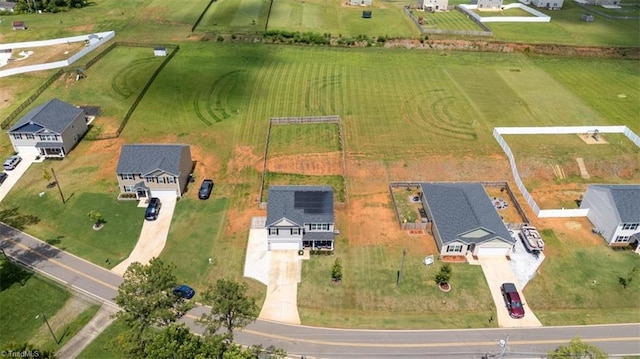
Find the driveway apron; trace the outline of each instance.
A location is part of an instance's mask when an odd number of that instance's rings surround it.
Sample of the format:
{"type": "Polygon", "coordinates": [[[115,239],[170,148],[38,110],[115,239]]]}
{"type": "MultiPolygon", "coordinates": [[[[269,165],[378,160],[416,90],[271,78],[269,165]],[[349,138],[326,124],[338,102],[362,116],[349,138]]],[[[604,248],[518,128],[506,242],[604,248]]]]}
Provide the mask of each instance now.
{"type": "Polygon", "coordinates": [[[509,262],[506,258],[498,257],[493,258],[489,257],[479,259],[483,271],[496,307],[499,327],[507,328],[524,327],[541,327],[542,325],[529,306],[528,306],[521,287],[518,283],[509,262]],[[509,316],[507,308],[501,293],[500,286],[507,282],[514,283],[518,289],[522,301],[525,308],[525,314],[524,318],[514,319],[509,316]]]}
{"type": "Polygon", "coordinates": [[[289,251],[283,250],[274,251],[270,251],[271,255],[270,261],[269,280],[266,298],[259,316],[260,319],[271,320],[279,322],[294,324],[300,324],[300,320],[297,305],[297,285],[300,281],[301,271],[301,259],[296,250],[289,251]]]}
{"type": "Polygon", "coordinates": [[[176,202],[176,198],[161,198],[162,206],[157,219],[154,221],[148,221],[141,218],[144,221],[139,239],[135,247],[128,258],[113,268],[112,271],[122,276],[131,263],[136,262],[143,264],[148,264],[151,259],[160,255],[166,243],[167,238],[176,202]]]}

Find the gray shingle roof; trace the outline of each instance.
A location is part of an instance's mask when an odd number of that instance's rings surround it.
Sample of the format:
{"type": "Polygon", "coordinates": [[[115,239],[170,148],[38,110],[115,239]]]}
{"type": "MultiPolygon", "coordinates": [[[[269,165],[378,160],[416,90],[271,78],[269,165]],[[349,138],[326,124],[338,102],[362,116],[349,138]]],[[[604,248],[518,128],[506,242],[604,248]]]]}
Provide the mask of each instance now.
{"type": "Polygon", "coordinates": [[[640,185],[589,185],[597,188],[601,188],[608,191],[618,213],[621,223],[640,223],[640,185]]]}
{"type": "Polygon", "coordinates": [[[53,99],[41,105],[36,107],[30,111],[15,124],[8,132],[36,132],[40,130],[40,127],[47,129],[58,134],[62,134],[66,128],[70,126],[76,117],[85,111],[65,102],[55,99],[53,99]]]}
{"type": "Polygon", "coordinates": [[[482,243],[494,239],[498,239],[512,244],[516,242],[509,233],[484,189],[480,183],[422,183],[421,187],[427,203],[433,215],[433,219],[444,244],[456,241],[468,243],[482,243]],[[478,229],[483,229],[492,233],[476,238],[460,238],[461,235],[478,229]]]}
{"type": "Polygon", "coordinates": [[[333,198],[333,190],[331,186],[271,186],[268,193],[267,214],[266,227],[270,226],[284,218],[301,226],[306,223],[334,223],[333,198]]]}
{"type": "Polygon", "coordinates": [[[182,144],[129,144],[122,147],[116,171],[117,174],[140,174],[143,176],[159,170],[175,176],[179,176],[181,159],[185,156],[190,156],[189,146],[182,144]]]}

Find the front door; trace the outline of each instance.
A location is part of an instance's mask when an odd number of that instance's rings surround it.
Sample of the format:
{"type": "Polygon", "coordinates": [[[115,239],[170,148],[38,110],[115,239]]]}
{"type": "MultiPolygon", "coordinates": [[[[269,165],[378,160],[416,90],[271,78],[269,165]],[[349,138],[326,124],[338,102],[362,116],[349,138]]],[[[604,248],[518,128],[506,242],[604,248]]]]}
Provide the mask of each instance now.
{"type": "Polygon", "coordinates": [[[473,243],[468,246],[468,250],[466,251],[471,252],[472,255],[474,253],[476,244],[474,243],[473,243]]]}
{"type": "Polygon", "coordinates": [[[138,189],[137,192],[138,199],[139,198],[145,198],[147,197],[147,193],[146,190],[142,189],[138,189]]]}

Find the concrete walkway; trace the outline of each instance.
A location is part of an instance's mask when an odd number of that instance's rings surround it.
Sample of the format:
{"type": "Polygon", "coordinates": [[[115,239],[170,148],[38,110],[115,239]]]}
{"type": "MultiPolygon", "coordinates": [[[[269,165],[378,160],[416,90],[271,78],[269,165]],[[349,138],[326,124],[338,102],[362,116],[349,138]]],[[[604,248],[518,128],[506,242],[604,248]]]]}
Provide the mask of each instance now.
{"type": "Polygon", "coordinates": [[[496,307],[498,323],[500,327],[506,328],[527,327],[539,327],[543,326],[527,304],[525,297],[508,260],[504,257],[488,257],[478,259],[483,271],[496,307]],[[516,319],[510,317],[500,289],[501,285],[508,282],[515,284],[518,289],[525,310],[525,314],[524,318],[516,319]]]}
{"type": "Polygon", "coordinates": [[[114,321],[112,317],[119,309],[109,304],[105,303],[90,321],[56,353],[59,358],[72,359],[76,358],[96,337],[114,321]]]}
{"type": "Polygon", "coordinates": [[[117,265],[111,271],[122,276],[131,263],[136,262],[143,264],[148,264],[151,259],[160,255],[165,246],[173,214],[176,204],[176,198],[161,198],[161,208],[158,217],[155,221],[148,221],[141,218],[144,222],[142,228],[140,236],[136,245],[129,257],[117,265]]]}

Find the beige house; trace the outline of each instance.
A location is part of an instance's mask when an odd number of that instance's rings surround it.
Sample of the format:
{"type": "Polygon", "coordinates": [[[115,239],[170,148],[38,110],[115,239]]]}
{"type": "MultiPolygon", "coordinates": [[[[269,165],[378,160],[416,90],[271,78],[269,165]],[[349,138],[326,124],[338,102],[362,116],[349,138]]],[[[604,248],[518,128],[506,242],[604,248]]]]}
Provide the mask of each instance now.
{"type": "Polygon", "coordinates": [[[443,11],[447,9],[448,4],[448,0],[419,0],[418,4],[421,9],[427,11],[443,11]]]}
{"type": "Polygon", "coordinates": [[[499,10],[502,8],[503,4],[503,0],[472,0],[471,4],[476,4],[478,10],[499,10]]]}
{"type": "Polygon", "coordinates": [[[85,111],[72,105],[57,99],[52,99],[44,104],[36,107],[30,111],[9,129],[8,133],[15,151],[22,154],[30,154],[42,156],[46,158],[62,158],[77,144],[88,129],[85,111]]]}
{"type": "Polygon", "coordinates": [[[181,197],[189,180],[193,165],[189,146],[182,144],[130,144],[122,147],[116,171],[121,198],[127,196],[134,196],[138,199],[150,197],[181,197]]]}

